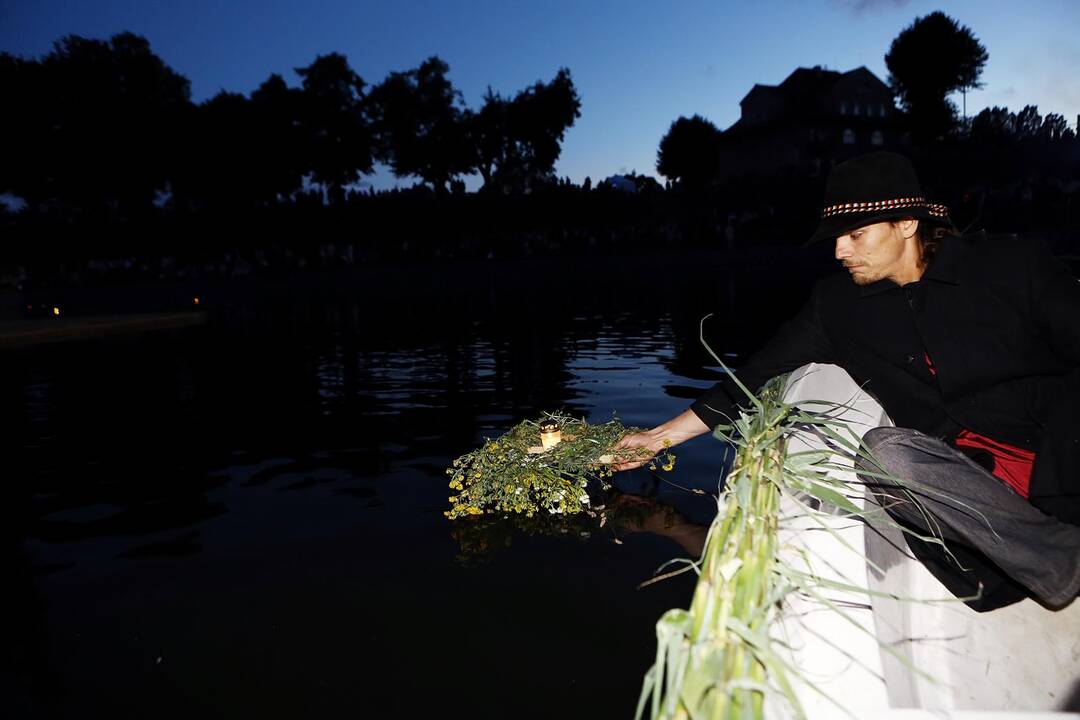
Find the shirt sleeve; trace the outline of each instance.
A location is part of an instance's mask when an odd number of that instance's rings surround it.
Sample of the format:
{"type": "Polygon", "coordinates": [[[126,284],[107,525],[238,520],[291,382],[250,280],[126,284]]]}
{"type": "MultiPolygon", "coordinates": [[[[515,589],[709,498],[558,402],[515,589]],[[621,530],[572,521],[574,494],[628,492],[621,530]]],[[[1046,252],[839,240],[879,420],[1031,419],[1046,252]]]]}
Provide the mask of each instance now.
{"type": "MultiPolygon", "coordinates": [[[[819,282],[814,288],[810,298],[797,315],[784,323],[770,340],[749,358],[745,365],[736,372],[739,381],[754,393],[772,378],[812,362],[828,363],[835,362],[836,354],[821,322],[819,310],[823,285],[819,282]]],[[[738,408],[751,404],[748,397],[728,373],[691,405],[690,409],[710,428],[726,423],[737,416],[738,408]]]]}

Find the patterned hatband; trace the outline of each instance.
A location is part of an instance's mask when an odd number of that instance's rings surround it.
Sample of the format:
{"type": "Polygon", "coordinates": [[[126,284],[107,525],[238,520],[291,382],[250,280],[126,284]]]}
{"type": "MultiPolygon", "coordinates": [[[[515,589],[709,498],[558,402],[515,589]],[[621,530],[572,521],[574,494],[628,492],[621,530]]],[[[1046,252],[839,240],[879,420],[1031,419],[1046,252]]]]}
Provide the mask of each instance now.
{"type": "Polygon", "coordinates": [[[822,218],[845,214],[886,211],[917,207],[925,207],[931,216],[943,218],[949,214],[946,205],[928,203],[924,197],[908,197],[888,200],[848,203],[834,205],[824,208],[822,212],[822,218]]]}

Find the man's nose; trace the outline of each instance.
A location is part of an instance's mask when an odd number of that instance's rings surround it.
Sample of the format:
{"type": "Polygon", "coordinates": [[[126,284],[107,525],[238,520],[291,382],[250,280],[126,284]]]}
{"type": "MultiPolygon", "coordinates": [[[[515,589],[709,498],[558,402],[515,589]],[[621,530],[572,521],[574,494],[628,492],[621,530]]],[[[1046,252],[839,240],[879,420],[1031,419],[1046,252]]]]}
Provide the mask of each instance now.
{"type": "Polygon", "coordinates": [[[852,249],[850,239],[846,236],[841,236],[836,239],[834,255],[837,260],[842,260],[851,255],[852,249]]]}

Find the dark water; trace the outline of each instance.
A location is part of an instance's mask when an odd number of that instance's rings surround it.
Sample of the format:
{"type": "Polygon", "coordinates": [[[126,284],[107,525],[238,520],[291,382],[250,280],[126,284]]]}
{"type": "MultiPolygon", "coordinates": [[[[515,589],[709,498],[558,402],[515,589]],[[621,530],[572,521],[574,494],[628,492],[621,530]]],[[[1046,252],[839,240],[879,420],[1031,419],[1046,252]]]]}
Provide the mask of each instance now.
{"type": "MultiPolygon", "coordinates": [[[[442,516],[449,495],[444,470],[450,460],[525,418],[558,407],[599,422],[616,412],[627,425],[650,426],[680,411],[716,377],[715,364],[697,343],[698,320],[709,311],[712,342],[734,364],[803,293],[809,276],[779,283],[768,261],[734,268],[706,254],[698,257],[395,268],[198,289],[211,311],[210,325],[194,330],[8,352],[2,388],[12,466],[4,491],[9,606],[8,716],[115,717],[411,717],[416,716],[630,718],[655,649],[654,623],[667,608],[687,606],[694,581],[690,574],[638,589],[666,559],[687,556],[685,528],[709,523],[713,499],[656,480],[645,469],[621,474],[610,502],[629,509],[620,523],[517,527],[505,522],[451,523],[442,516]]],[[[722,444],[702,437],[679,449],[674,484],[713,492],[722,470],[722,444]]]]}

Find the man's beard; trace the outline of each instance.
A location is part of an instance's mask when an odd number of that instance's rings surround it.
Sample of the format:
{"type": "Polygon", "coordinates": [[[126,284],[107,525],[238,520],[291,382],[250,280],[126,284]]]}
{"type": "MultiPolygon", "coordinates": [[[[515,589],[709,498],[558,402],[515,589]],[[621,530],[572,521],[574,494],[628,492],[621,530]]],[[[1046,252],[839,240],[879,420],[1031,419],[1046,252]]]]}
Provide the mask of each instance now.
{"type": "Polygon", "coordinates": [[[860,272],[856,273],[849,271],[850,276],[856,285],[863,286],[873,284],[881,279],[876,272],[866,270],[865,266],[859,266],[860,272]]]}

